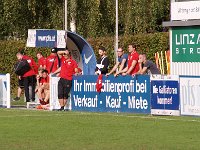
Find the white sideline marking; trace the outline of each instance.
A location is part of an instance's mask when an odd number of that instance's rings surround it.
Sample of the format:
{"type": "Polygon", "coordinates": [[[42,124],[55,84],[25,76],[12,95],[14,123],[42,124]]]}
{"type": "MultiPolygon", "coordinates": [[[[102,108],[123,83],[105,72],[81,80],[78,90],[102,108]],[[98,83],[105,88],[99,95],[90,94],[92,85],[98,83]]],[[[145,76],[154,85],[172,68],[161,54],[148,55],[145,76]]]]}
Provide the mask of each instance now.
{"type": "Polygon", "coordinates": [[[200,120],[193,120],[195,119],[191,120],[186,120],[176,119],[170,118],[172,119],[168,118],[165,118],[157,116],[158,117],[154,116],[131,116],[120,114],[115,114],[117,115],[113,114],[107,114],[93,113],[88,113],[80,112],[83,114],[88,115],[86,114],[92,115],[97,114],[95,115],[106,116],[123,117],[132,118],[149,119],[153,119],[157,120],[155,119],[160,120],[172,121],[176,121],[189,122],[196,122],[200,123],[200,120]]]}
{"type": "Polygon", "coordinates": [[[87,115],[93,115],[106,116],[121,117],[132,118],[149,119],[161,120],[172,121],[190,122],[195,122],[200,123],[200,120],[186,120],[170,118],[165,118],[157,116],[158,117],[154,116],[134,116],[119,114],[109,114],[103,113],[105,114],[98,113],[82,112],[74,112],[73,114],[71,113],[65,112],[54,113],[52,111],[52,114],[35,115],[18,115],[4,116],[0,116],[0,118],[5,118],[22,117],[44,117],[61,116],[70,116],[87,115]]]}

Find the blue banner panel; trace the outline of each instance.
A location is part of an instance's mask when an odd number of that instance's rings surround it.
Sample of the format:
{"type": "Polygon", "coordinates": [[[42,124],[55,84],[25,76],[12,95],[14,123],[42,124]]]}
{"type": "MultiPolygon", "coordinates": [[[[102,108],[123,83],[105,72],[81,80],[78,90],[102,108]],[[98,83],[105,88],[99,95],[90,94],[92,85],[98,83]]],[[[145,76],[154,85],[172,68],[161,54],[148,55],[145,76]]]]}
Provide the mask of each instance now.
{"type": "Polygon", "coordinates": [[[179,85],[178,81],[169,81],[163,80],[153,81],[152,79],[151,84],[151,105],[152,109],[156,109],[171,110],[179,110],[179,85]]]}
{"type": "Polygon", "coordinates": [[[57,31],[55,30],[36,30],[36,47],[49,47],[54,48],[52,47],[57,47],[57,31]]]}
{"type": "Polygon", "coordinates": [[[92,75],[86,75],[84,76],[80,76],[74,77],[72,89],[71,94],[72,106],[72,110],[77,111],[82,111],[105,112],[121,112],[142,113],[146,113],[146,114],[150,113],[150,76],[146,75],[139,75],[134,77],[128,76],[123,77],[123,76],[116,77],[112,76],[107,77],[103,76],[101,93],[96,92],[96,84],[98,76],[92,75]]]}

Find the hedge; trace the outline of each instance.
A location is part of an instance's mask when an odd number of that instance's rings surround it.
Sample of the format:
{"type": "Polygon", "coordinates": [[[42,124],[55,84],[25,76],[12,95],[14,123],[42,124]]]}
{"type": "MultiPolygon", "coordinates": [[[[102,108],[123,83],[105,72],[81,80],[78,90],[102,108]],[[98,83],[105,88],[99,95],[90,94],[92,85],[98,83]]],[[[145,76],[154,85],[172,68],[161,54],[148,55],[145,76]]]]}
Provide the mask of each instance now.
{"type": "MultiPolygon", "coordinates": [[[[136,44],[137,46],[137,51],[140,53],[146,53],[148,59],[155,61],[154,55],[157,51],[158,52],[164,51],[169,49],[169,36],[168,32],[158,32],[160,33],[148,34],[129,35],[119,37],[119,46],[122,47],[128,54],[128,45],[131,44],[136,44]]],[[[114,42],[114,38],[112,37],[101,37],[97,38],[89,38],[88,41],[92,46],[98,59],[99,55],[98,57],[98,49],[99,45],[102,45],[106,47],[109,59],[111,62],[110,68],[112,68],[113,65],[115,61],[114,42]]]]}
{"type": "MultiPolygon", "coordinates": [[[[135,43],[137,46],[137,51],[140,53],[146,53],[148,58],[154,61],[154,53],[167,50],[169,46],[169,37],[168,33],[164,32],[161,33],[147,34],[130,35],[122,36],[119,37],[119,46],[123,47],[123,48],[127,53],[127,48],[129,43],[135,43]]],[[[10,73],[11,75],[11,91],[12,93],[16,93],[17,85],[17,77],[13,72],[13,67],[16,61],[17,61],[16,54],[16,53],[20,47],[21,48],[25,47],[25,41],[15,41],[12,40],[8,41],[0,41],[0,72],[4,74],[6,73],[10,73]]],[[[98,59],[98,47],[101,45],[105,46],[111,63],[110,68],[112,68],[115,61],[114,44],[114,38],[112,37],[100,37],[96,38],[89,38],[87,39],[93,48],[98,59]]],[[[36,54],[39,50],[40,51],[45,55],[43,56],[48,56],[50,52],[50,49],[46,48],[27,48],[25,52],[26,52],[27,55],[32,56],[36,61],[36,54]]]]}

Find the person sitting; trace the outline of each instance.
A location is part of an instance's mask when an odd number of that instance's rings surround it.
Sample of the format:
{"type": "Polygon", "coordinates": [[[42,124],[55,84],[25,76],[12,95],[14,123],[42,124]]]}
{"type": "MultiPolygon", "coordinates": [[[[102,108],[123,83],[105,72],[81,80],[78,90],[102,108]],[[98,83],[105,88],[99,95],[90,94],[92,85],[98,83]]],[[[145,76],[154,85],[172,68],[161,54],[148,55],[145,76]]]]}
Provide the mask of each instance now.
{"type": "Polygon", "coordinates": [[[46,70],[42,70],[41,73],[37,78],[38,87],[37,90],[40,103],[40,104],[45,105],[49,103],[50,94],[49,87],[49,80],[48,71],[46,70]]]}
{"type": "Polygon", "coordinates": [[[160,72],[155,63],[154,64],[151,60],[147,60],[146,54],[140,54],[139,57],[139,64],[140,70],[139,68],[138,74],[160,74],[160,72]]]}
{"type": "Polygon", "coordinates": [[[117,62],[110,72],[105,75],[108,76],[114,72],[116,71],[117,72],[113,75],[116,76],[118,75],[118,72],[120,72],[125,68],[126,68],[128,60],[128,54],[125,54],[123,49],[121,47],[119,48],[118,49],[117,53],[118,57],[118,61],[117,62]],[[119,70],[118,68],[119,66],[119,70]]]}

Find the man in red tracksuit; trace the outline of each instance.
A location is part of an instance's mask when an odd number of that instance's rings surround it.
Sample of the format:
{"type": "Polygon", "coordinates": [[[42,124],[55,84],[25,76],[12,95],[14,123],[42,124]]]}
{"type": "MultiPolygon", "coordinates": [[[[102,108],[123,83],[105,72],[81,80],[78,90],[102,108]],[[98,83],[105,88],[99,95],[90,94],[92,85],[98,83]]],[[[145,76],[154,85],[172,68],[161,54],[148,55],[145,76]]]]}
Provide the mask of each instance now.
{"type": "Polygon", "coordinates": [[[23,59],[27,60],[27,61],[29,64],[31,68],[30,70],[25,73],[22,77],[24,78],[24,86],[25,92],[26,102],[30,102],[30,100],[35,101],[35,93],[36,79],[37,69],[38,71],[37,65],[33,59],[33,58],[30,57],[23,54],[24,53],[20,51],[20,53],[19,51],[16,55],[18,60],[22,60],[23,59]],[[32,94],[30,97],[29,93],[29,89],[31,90],[31,94],[32,94]]]}

